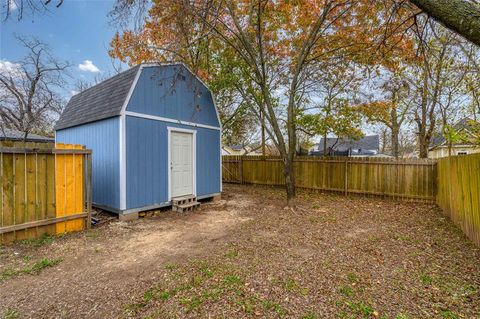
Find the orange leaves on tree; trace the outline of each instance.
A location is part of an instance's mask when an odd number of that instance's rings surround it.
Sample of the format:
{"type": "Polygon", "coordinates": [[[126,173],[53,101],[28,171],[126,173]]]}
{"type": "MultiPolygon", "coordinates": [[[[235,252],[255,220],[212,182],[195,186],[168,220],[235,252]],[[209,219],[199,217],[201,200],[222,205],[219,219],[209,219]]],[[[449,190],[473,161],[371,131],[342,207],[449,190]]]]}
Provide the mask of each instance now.
{"type": "Polygon", "coordinates": [[[382,100],[380,101],[375,101],[368,103],[362,104],[357,107],[357,110],[367,117],[370,122],[378,122],[388,124],[390,120],[391,112],[392,108],[396,107],[395,103],[391,101],[382,100]]]}
{"type": "MultiPolygon", "coordinates": [[[[163,61],[170,60],[182,60],[204,79],[211,77],[216,62],[211,61],[226,53],[226,40],[232,44],[250,42],[255,43],[259,28],[261,28],[263,50],[271,65],[283,64],[293,66],[291,62],[301,53],[301,49],[316,22],[324,16],[326,18],[318,37],[314,39],[307,61],[327,61],[333,57],[340,56],[350,59],[360,64],[381,65],[390,69],[396,68],[402,63],[415,59],[415,48],[413,40],[405,34],[405,30],[412,22],[414,12],[409,7],[400,5],[397,0],[385,1],[358,0],[354,1],[319,0],[291,0],[285,1],[251,0],[226,1],[210,0],[182,1],[174,0],[155,1],[150,9],[142,29],[138,31],[124,31],[121,35],[117,33],[111,42],[110,55],[132,65],[151,60],[163,61]],[[257,10],[260,6],[262,10],[261,25],[257,24],[257,10]],[[221,34],[219,42],[219,34],[212,29],[219,30],[221,34]]],[[[259,52],[243,52],[248,56],[259,52]]]]}

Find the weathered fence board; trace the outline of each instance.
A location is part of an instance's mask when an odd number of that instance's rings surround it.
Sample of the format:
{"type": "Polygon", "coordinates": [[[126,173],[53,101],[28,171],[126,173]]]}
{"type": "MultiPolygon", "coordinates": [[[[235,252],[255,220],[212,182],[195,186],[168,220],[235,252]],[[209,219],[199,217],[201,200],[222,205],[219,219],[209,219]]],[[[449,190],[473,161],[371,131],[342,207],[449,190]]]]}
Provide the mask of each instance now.
{"type": "MultiPolygon", "coordinates": [[[[0,147],[0,243],[6,243],[18,240],[36,238],[46,233],[53,234],[84,229],[89,220],[84,215],[89,213],[90,204],[84,202],[92,197],[85,193],[85,178],[91,178],[89,173],[85,171],[86,167],[91,169],[91,164],[85,165],[85,160],[91,161],[91,151],[84,149],[80,146],[59,144],[56,149],[41,147],[34,143],[26,143],[22,145],[17,143],[11,147],[0,147]],[[78,218],[69,218],[73,215],[78,218]]],[[[90,187],[87,192],[91,191],[90,187]]]]}
{"type": "MultiPolygon", "coordinates": [[[[381,158],[335,158],[297,157],[294,162],[294,170],[297,187],[320,190],[393,197],[417,200],[434,201],[436,192],[436,165],[434,161],[428,160],[393,160],[381,158]]],[[[283,164],[281,159],[277,157],[247,156],[223,156],[223,182],[258,184],[279,186],[284,185],[283,164]]]]}
{"type": "Polygon", "coordinates": [[[449,157],[438,160],[438,182],[437,203],[453,222],[459,226],[470,239],[480,246],[480,154],[474,154],[470,155],[449,157]]]}

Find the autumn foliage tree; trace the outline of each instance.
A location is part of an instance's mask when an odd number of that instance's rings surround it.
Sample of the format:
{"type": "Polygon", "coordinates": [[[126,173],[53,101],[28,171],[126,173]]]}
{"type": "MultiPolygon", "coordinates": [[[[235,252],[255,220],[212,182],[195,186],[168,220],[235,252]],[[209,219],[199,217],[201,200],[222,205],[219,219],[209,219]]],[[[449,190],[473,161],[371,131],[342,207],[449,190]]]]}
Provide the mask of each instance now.
{"type": "Polygon", "coordinates": [[[298,121],[312,100],[310,88],[315,74],[319,68],[335,67],[329,63],[341,56],[363,65],[374,63],[376,56],[399,54],[410,45],[400,33],[395,32],[405,23],[402,10],[396,10],[394,20],[384,3],[365,0],[349,1],[328,0],[314,1],[282,1],[256,0],[226,1],[212,0],[196,1],[168,0],[154,2],[143,27],[139,32],[127,31],[116,35],[112,42],[112,55],[132,64],[149,60],[165,61],[172,59],[183,61],[210,84],[227,80],[240,96],[243,103],[259,118],[264,117],[266,132],[277,148],[283,160],[286,189],[289,202],[295,197],[295,178],[293,172],[293,162],[297,143],[298,121]]]}
{"type": "Polygon", "coordinates": [[[380,90],[380,98],[370,102],[359,105],[358,109],[367,119],[371,123],[380,123],[387,127],[389,131],[391,152],[394,157],[398,158],[400,154],[400,134],[402,126],[407,120],[412,107],[412,102],[410,88],[408,84],[404,79],[404,66],[399,65],[388,71],[384,70],[386,79],[381,81],[380,90]]]}
{"type": "Polygon", "coordinates": [[[343,138],[359,139],[363,134],[361,129],[362,123],[362,118],[360,113],[355,106],[355,102],[359,91],[359,86],[361,82],[361,75],[355,67],[355,64],[344,61],[336,60],[332,68],[318,68],[313,77],[311,89],[315,94],[311,107],[305,107],[302,114],[299,116],[298,125],[302,131],[312,136],[319,135],[323,137],[323,144],[324,156],[328,156],[327,141],[327,136],[332,135],[343,138]]]}

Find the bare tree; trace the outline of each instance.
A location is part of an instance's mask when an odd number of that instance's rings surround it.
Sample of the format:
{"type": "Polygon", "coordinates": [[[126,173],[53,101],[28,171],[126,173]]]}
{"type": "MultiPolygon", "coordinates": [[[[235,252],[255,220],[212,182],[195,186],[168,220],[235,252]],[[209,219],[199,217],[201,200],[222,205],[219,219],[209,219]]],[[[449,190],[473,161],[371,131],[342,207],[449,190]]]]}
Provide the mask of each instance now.
{"type": "Polygon", "coordinates": [[[429,145],[437,128],[439,102],[445,86],[445,81],[443,81],[443,73],[448,60],[449,46],[453,33],[445,33],[446,38],[440,42],[436,40],[435,33],[441,28],[432,20],[425,18],[419,26],[417,33],[417,44],[420,57],[418,63],[413,65],[406,74],[406,79],[409,83],[410,89],[413,95],[412,115],[412,120],[416,124],[419,153],[420,158],[427,158],[429,145]]]}
{"type": "Polygon", "coordinates": [[[470,93],[472,97],[471,99],[474,104],[476,92],[478,92],[478,84],[468,85],[468,78],[476,75],[474,60],[466,54],[464,40],[435,22],[426,20],[423,27],[419,31],[419,49],[421,56],[421,63],[411,71],[410,85],[417,93],[414,104],[413,119],[417,127],[419,150],[420,157],[427,157],[429,148],[433,135],[442,132],[448,141],[447,133],[455,120],[460,116],[468,102],[470,93]]]}
{"type": "Polygon", "coordinates": [[[57,90],[65,85],[66,70],[69,66],[69,62],[61,62],[51,55],[49,47],[37,39],[18,37],[16,38],[27,50],[26,56],[18,62],[3,66],[0,75],[0,120],[5,127],[21,131],[25,133],[24,139],[33,131],[45,132],[50,129],[54,118],[61,112],[65,102],[57,90]]]}
{"type": "Polygon", "coordinates": [[[399,136],[399,157],[415,156],[416,151],[417,147],[416,138],[415,134],[412,134],[406,130],[402,132],[401,132],[399,136]]]}
{"type": "Polygon", "coordinates": [[[89,88],[98,84],[120,73],[121,73],[121,69],[117,70],[115,68],[113,72],[109,72],[102,74],[96,74],[91,82],[84,79],[77,79],[73,86],[73,91],[74,89],[75,94],[78,93],[82,92],[89,88]]]}
{"type": "Polygon", "coordinates": [[[109,14],[110,19],[112,24],[117,25],[121,27],[125,27],[129,25],[133,18],[135,28],[139,27],[143,23],[143,19],[148,8],[150,4],[150,0],[116,0],[115,4],[109,14]]]}
{"type": "Polygon", "coordinates": [[[408,84],[404,79],[405,75],[405,67],[400,67],[388,73],[386,81],[381,84],[380,88],[385,100],[372,102],[361,106],[360,109],[367,118],[369,122],[376,123],[380,123],[388,127],[390,139],[389,143],[391,154],[397,159],[400,155],[400,133],[406,121],[412,105],[408,84]]]}
{"type": "Polygon", "coordinates": [[[480,49],[474,45],[469,45],[461,44],[460,46],[462,51],[468,60],[469,64],[469,72],[465,78],[466,88],[466,92],[470,97],[470,102],[469,109],[467,114],[471,115],[474,121],[477,122],[480,116],[480,49]]]}
{"type": "Polygon", "coordinates": [[[27,15],[32,16],[36,14],[43,14],[49,11],[49,7],[56,6],[54,7],[58,8],[63,4],[64,0],[54,0],[56,1],[48,0],[0,0],[1,14],[3,18],[3,22],[9,19],[15,14],[17,20],[21,20],[27,15]]]}

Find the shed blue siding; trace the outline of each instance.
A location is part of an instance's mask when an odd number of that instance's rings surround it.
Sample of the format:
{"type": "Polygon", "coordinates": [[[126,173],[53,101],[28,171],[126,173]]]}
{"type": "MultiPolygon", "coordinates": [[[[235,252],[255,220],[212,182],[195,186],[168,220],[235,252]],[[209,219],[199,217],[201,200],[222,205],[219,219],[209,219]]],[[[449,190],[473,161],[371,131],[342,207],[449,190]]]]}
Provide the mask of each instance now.
{"type": "Polygon", "coordinates": [[[182,121],[219,127],[219,123],[217,117],[211,93],[203,84],[182,65],[169,65],[160,67],[145,67],[142,71],[127,107],[128,111],[157,116],[182,121]]]}
{"type": "Polygon", "coordinates": [[[131,209],[154,205],[159,205],[168,201],[168,127],[174,127],[192,129],[197,130],[196,139],[196,182],[197,196],[208,195],[219,193],[221,188],[220,181],[220,131],[211,129],[194,127],[135,117],[126,116],[126,173],[127,195],[126,199],[127,209],[131,209]]]}
{"type": "Polygon", "coordinates": [[[120,180],[119,175],[120,170],[119,159],[119,117],[115,117],[56,131],[56,141],[60,143],[79,144],[84,145],[93,151],[92,160],[92,198],[94,203],[112,208],[119,209],[120,205],[119,192],[119,185],[120,180]]]}
{"type": "Polygon", "coordinates": [[[218,130],[199,128],[197,131],[196,165],[197,185],[197,196],[220,193],[221,189],[221,183],[220,179],[221,169],[220,154],[221,150],[220,139],[220,131],[218,130]]]}

